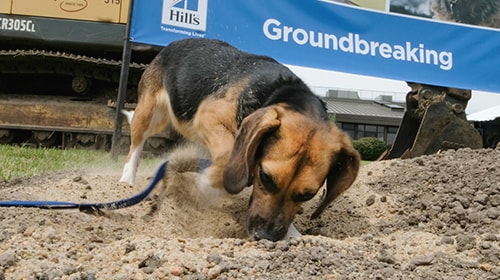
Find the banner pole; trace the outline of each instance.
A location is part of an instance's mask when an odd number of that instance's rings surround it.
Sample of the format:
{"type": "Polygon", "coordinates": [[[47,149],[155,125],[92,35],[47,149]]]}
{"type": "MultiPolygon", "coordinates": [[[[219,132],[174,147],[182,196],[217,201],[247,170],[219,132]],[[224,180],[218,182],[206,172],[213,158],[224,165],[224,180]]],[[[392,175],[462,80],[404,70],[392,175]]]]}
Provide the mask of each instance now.
{"type": "Polygon", "coordinates": [[[123,114],[120,112],[124,109],[124,104],[127,92],[127,84],[129,73],[129,66],[131,58],[131,42],[130,33],[133,10],[134,4],[134,0],[130,0],[129,3],[128,18],[127,22],[125,35],[122,56],[122,61],[119,84],[117,100],[116,101],[115,123],[114,130],[112,140],[112,144],[111,155],[112,159],[116,161],[120,153],[121,143],[122,132],[123,114]]]}

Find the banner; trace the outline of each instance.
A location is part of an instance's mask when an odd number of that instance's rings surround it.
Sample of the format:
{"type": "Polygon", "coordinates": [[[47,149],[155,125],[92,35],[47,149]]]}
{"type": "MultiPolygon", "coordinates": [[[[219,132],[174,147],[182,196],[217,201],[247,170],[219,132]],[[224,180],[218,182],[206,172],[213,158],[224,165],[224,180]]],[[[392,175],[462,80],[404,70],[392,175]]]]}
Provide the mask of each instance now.
{"type": "MultiPolygon", "coordinates": [[[[481,25],[480,21],[466,19],[470,13],[458,13],[453,5],[458,5],[457,1],[442,0],[379,0],[363,1],[303,0],[299,1],[281,0],[134,0],[130,41],[163,46],[175,40],[186,38],[212,38],[224,40],[245,51],[271,56],[282,63],[399,80],[495,92],[500,92],[500,29],[475,26],[466,23],[481,25]],[[441,7],[456,17],[452,20],[450,15],[442,15],[439,21],[429,18],[434,15],[421,12],[432,7],[436,16],[441,2],[446,3],[441,7]],[[411,3],[425,3],[424,7],[417,5],[412,11],[411,3]],[[370,5],[376,10],[359,6],[370,5]],[[456,21],[454,23],[441,21],[444,19],[456,21]],[[338,3],[348,1],[351,5],[338,3]]],[[[500,11],[489,21],[494,23],[495,16],[500,21],[500,11]]],[[[462,10],[465,2],[459,2],[462,10]]]]}

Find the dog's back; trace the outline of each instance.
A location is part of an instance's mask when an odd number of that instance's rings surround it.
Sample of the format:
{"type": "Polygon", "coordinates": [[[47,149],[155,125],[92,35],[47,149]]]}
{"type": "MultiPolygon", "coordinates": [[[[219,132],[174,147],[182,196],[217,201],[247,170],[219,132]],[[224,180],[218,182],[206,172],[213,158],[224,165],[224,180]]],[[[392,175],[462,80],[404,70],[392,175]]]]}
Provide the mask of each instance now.
{"type": "MultiPolygon", "coordinates": [[[[206,97],[224,98],[228,89],[233,88],[237,85],[244,85],[239,93],[236,117],[238,125],[247,116],[260,107],[280,102],[290,103],[294,106],[307,105],[311,108],[296,108],[306,111],[310,109],[317,110],[320,101],[298,77],[286,67],[269,57],[252,54],[239,50],[223,41],[203,39],[188,39],[173,42],[161,51],[154,62],[162,72],[163,86],[168,92],[173,112],[178,120],[183,121],[191,120],[200,104],[206,97]],[[311,107],[310,100],[305,99],[310,99],[314,101],[311,107]]],[[[323,112],[315,112],[321,114],[322,119],[327,116],[323,112]]]]}

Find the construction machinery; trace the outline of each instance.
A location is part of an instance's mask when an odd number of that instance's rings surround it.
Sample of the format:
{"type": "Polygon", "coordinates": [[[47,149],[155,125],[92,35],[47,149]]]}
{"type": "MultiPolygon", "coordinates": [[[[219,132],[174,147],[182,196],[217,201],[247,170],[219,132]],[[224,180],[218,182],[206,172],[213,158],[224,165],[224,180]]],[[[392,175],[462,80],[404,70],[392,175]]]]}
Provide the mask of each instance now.
{"type": "MultiPolygon", "coordinates": [[[[126,28],[129,0],[108,0],[98,1],[76,0],[0,0],[0,145],[13,143],[36,146],[50,147],[98,149],[109,150],[115,124],[117,91],[120,78],[122,52],[126,36],[126,28]]],[[[136,88],[146,64],[157,54],[158,49],[151,46],[134,44],[131,59],[125,108],[133,109],[136,102],[136,88]]],[[[145,144],[153,150],[170,145],[177,137],[172,134],[166,133],[150,140],[145,144]]],[[[120,141],[124,149],[128,148],[129,125],[124,123],[122,129],[124,137],[120,141]]]]}
{"type": "MultiPolygon", "coordinates": [[[[115,124],[117,91],[120,78],[121,62],[130,0],[105,0],[99,1],[75,0],[0,0],[0,144],[14,143],[46,147],[54,146],[63,148],[110,149],[115,124]]],[[[412,157],[451,148],[470,147],[481,147],[481,139],[476,130],[467,123],[464,110],[471,95],[470,91],[422,85],[410,84],[414,87],[407,97],[407,109],[393,148],[386,154],[386,158],[412,157]]],[[[133,44],[125,109],[133,109],[136,102],[136,88],[146,64],[156,55],[159,49],[151,46],[133,44]]],[[[166,132],[162,135],[148,139],[145,145],[145,150],[163,150],[174,142],[178,136],[171,132],[166,132]]],[[[122,129],[123,137],[118,145],[128,147],[128,125],[124,123],[122,129]]]]}
{"type": "Polygon", "coordinates": [[[423,155],[433,154],[443,150],[464,148],[467,147],[474,149],[483,148],[482,138],[478,131],[467,121],[465,111],[468,102],[471,98],[471,90],[451,88],[408,82],[411,90],[406,96],[406,111],[401,122],[396,138],[391,148],[379,158],[381,159],[406,158],[411,158],[423,155]]]}

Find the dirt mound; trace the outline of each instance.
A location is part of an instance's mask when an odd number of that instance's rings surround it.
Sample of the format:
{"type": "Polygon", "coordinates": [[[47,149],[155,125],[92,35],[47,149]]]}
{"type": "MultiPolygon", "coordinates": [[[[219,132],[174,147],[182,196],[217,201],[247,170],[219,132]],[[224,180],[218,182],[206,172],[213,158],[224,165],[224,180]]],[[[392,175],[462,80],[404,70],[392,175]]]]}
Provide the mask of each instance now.
{"type": "MultiPolygon", "coordinates": [[[[151,209],[157,203],[159,193],[136,206],[124,209],[106,212],[107,216],[95,216],[72,210],[50,210],[3,208],[0,212],[0,279],[169,279],[178,277],[185,279],[378,279],[497,279],[500,274],[500,162],[500,150],[475,150],[465,149],[407,160],[394,160],[372,163],[363,167],[355,184],[315,221],[309,219],[319,199],[308,202],[294,223],[304,237],[276,242],[248,240],[243,225],[249,189],[236,196],[227,196],[209,203],[204,197],[187,188],[166,191],[157,211],[152,214],[151,209]]],[[[57,173],[9,182],[0,186],[0,200],[38,200],[45,199],[80,202],[109,201],[134,195],[149,183],[148,177],[156,170],[142,167],[138,177],[141,187],[133,188],[117,184],[121,170],[106,168],[106,173],[86,170],[57,173]]],[[[189,187],[198,178],[195,172],[188,172],[175,177],[189,187]]]]}

